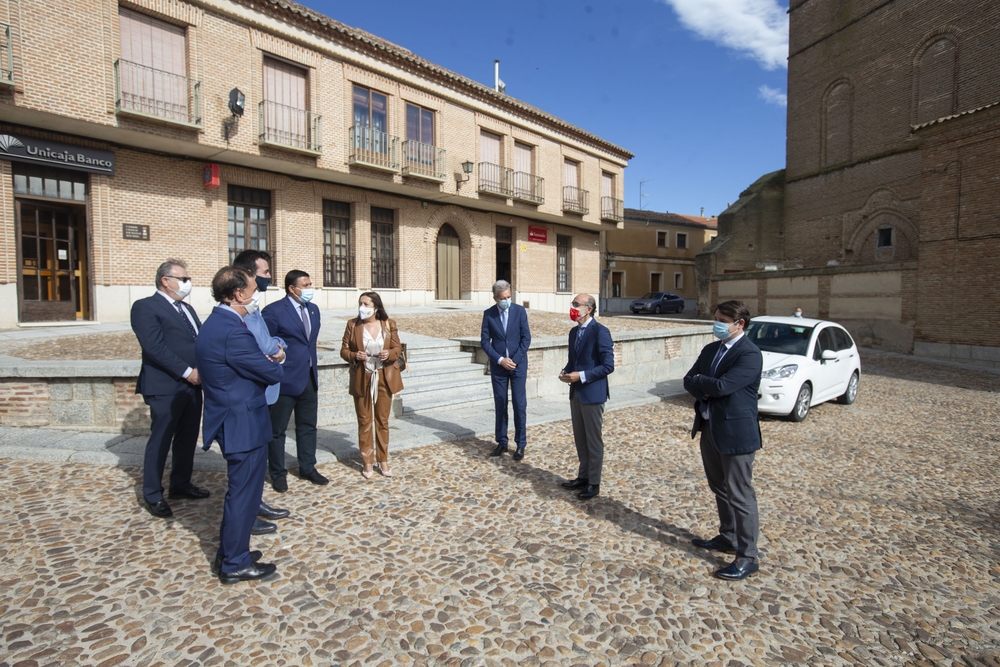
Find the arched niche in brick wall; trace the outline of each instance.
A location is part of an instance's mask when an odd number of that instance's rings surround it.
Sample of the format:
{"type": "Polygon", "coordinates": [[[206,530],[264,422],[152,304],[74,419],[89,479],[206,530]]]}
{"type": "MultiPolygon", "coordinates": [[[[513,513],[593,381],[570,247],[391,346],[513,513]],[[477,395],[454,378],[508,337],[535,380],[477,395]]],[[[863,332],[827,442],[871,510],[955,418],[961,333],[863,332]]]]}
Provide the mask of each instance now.
{"type": "Polygon", "coordinates": [[[915,52],[913,62],[913,103],[912,124],[917,125],[954,114],[957,109],[957,92],[959,41],[956,31],[949,29],[940,29],[934,31],[923,40],[915,52]]]}
{"type": "Polygon", "coordinates": [[[831,83],[824,94],[821,115],[821,167],[851,160],[852,144],[853,100],[853,89],[849,80],[844,77],[831,83]]]}
{"type": "Polygon", "coordinates": [[[861,223],[852,235],[846,247],[845,263],[858,265],[902,262],[916,260],[919,236],[916,228],[911,221],[893,206],[896,197],[884,189],[873,194],[865,208],[861,223]]]}
{"type": "Polygon", "coordinates": [[[472,292],[472,273],[473,252],[472,233],[475,228],[475,222],[469,212],[457,206],[447,206],[436,210],[431,216],[426,227],[425,241],[428,287],[429,291],[437,291],[437,276],[436,269],[437,263],[438,237],[444,225],[449,225],[459,238],[460,276],[460,289],[463,296],[472,292]]]}

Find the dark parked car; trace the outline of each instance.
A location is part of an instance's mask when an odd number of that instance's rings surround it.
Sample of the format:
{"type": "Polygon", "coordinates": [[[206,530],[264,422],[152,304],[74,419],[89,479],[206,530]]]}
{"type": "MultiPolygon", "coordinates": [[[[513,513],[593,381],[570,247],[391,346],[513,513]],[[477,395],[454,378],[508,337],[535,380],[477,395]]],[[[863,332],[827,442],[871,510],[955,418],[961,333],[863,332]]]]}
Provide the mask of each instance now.
{"type": "Polygon", "coordinates": [[[638,299],[634,300],[630,305],[630,309],[633,313],[646,312],[650,312],[658,314],[666,312],[674,312],[679,313],[684,310],[684,298],[669,292],[651,292],[638,299]]]}

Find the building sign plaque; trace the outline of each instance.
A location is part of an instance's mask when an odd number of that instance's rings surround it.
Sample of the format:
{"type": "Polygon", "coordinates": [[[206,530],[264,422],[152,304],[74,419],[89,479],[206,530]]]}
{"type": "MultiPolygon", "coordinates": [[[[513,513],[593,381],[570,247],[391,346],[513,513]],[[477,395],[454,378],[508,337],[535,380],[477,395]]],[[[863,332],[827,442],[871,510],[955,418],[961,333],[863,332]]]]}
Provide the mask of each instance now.
{"type": "Polygon", "coordinates": [[[128,240],[137,240],[148,241],[150,240],[149,225],[143,225],[131,223],[123,223],[123,239],[128,240]]]}
{"type": "Polygon", "coordinates": [[[37,139],[30,137],[0,132],[0,159],[58,167],[112,176],[115,172],[114,152],[37,139]]]}
{"type": "Polygon", "coordinates": [[[547,243],[547,228],[539,227],[529,226],[528,231],[528,240],[531,241],[541,243],[547,243]]]}

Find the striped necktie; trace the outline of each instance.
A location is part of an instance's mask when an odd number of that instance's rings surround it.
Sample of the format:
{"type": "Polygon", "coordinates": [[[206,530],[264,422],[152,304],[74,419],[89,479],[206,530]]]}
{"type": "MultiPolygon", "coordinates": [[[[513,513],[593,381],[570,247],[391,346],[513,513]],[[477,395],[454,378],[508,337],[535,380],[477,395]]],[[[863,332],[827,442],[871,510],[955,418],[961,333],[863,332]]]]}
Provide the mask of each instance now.
{"type": "Polygon", "coordinates": [[[193,337],[197,339],[197,332],[194,326],[191,321],[187,315],[184,311],[181,301],[174,301],[174,305],[193,337]]]}

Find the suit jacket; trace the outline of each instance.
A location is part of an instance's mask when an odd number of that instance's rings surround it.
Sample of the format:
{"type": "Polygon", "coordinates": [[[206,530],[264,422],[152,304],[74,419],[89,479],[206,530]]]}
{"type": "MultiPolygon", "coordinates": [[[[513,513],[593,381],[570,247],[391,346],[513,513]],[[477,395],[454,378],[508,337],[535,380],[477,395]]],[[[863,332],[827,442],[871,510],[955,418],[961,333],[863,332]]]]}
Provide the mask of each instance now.
{"type": "Polygon", "coordinates": [[[762,367],[762,353],[745,334],[723,357],[713,375],[711,367],[722,341],[713,342],[703,348],[697,361],[684,378],[684,388],[696,398],[692,438],[705,426],[699,403],[704,397],[708,395],[709,422],[712,438],[719,453],[726,455],[749,453],[761,448],[761,437],[758,421],[758,392],[762,367]]]}
{"type": "Polygon", "coordinates": [[[286,396],[297,396],[304,393],[310,372],[318,389],[317,352],[316,344],[321,324],[319,307],[312,303],[306,304],[310,320],[310,334],[307,340],[298,302],[286,297],[266,306],[261,313],[271,335],[282,338],[287,343],[286,358],[284,365],[284,379],[281,384],[279,394],[286,396]]]}
{"type": "MultiPolygon", "coordinates": [[[[192,386],[182,377],[187,368],[197,368],[195,349],[196,340],[184,318],[169,301],[158,293],[134,302],[131,311],[131,325],[142,350],[142,363],[136,386],[136,394],[153,395],[169,395],[192,386]]],[[[200,332],[201,323],[192,307],[182,301],[182,307],[191,314],[200,332]]]]}
{"type": "MultiPolygon", "coordinates": [[[[352,397],[368,396],[370,377],[365,368],[365,362],[355,360],[355,353],[364,349],[363,337],[365,328],[359,318],[353,318],[347,323],[342,341],[341,357],[350,364],[349,392],[352,397]]],[[[403,350],[398,335],[398,327],[393,319],[382,322],[384,343],[383,348],[389,351],[388,357],[383,363],[383,375],[391,393],[395,395],[404,389],[399,371],[395,364],[396,360],[403,350]]]]}
{"type": "Polygon", "coordinates": [[[282,381],[284,373],[281,365],[266,358],[261,351],[255,339],[237,314],[230,309],[217,306],[204,324],[196,344],[196,350],[199,373],[204,391],[203,446],[207,450],[220,432],[224,431],[224,452],[246,452],[266,445],[271,439],[271,425],[265,395],[266,386],[282,381]]]}
{"type": "Polygon", "coordinates": [[[484,312],[481,329],[481,346],[490,359],[490,374],[508,374],[514,376],[527,375],[527,351],[530,345],[531,338],[526,310],[521,306],[512,303],[508,310],[508,319],[506,332],[503,328],[500,309],[496,304],[484,312]],[[514,371],[508,371],[498,364],[503,357],[511,358],[517,366],[514,371]]]}
{"type": "Polygon", "coordinates": [[[581,331],[580,326],[574,326],[569,333],[568,364],[564,367],[563,372],[585,372],[586,383],[577,382],[570,384],[570,398],[577,394],[581,403],[588,404],[604,404],[610,396],[607,376],[614,372],[614,352],[613,343],[609,330],[593,318],[583,330],[583,337],[578,351],[576,343],[581,331]]]}

